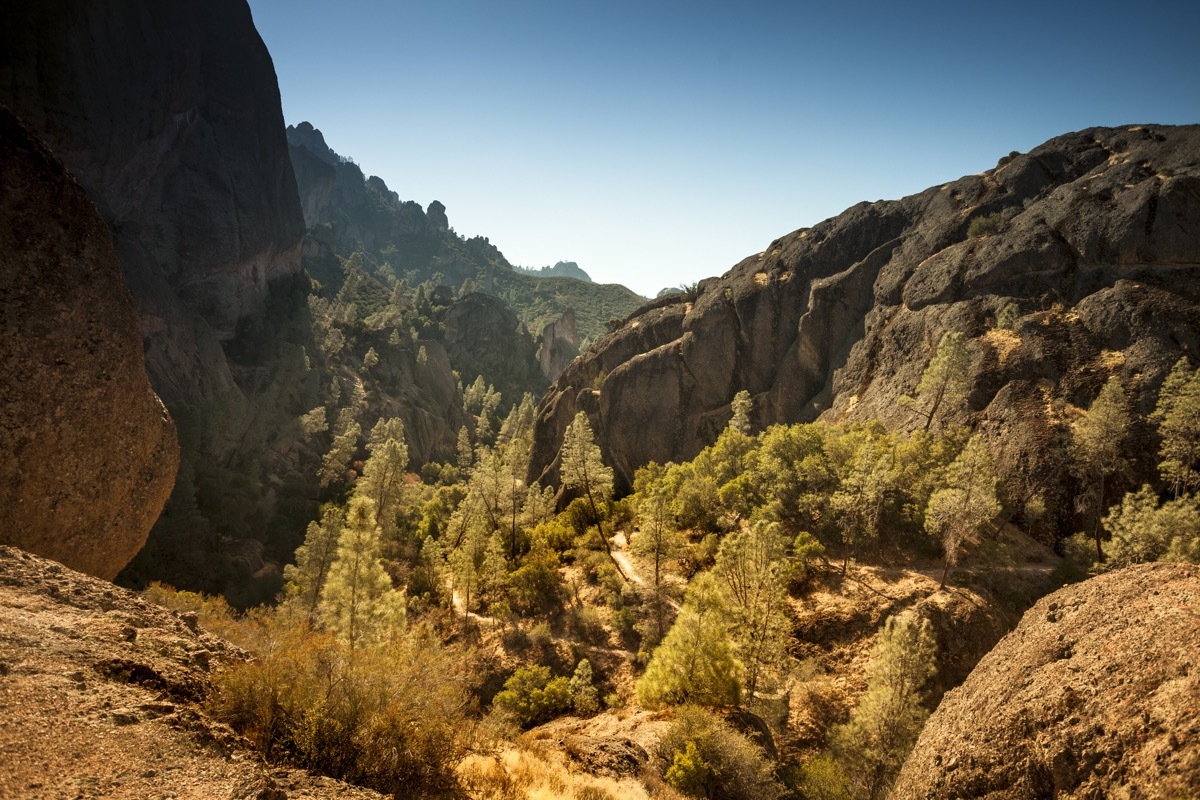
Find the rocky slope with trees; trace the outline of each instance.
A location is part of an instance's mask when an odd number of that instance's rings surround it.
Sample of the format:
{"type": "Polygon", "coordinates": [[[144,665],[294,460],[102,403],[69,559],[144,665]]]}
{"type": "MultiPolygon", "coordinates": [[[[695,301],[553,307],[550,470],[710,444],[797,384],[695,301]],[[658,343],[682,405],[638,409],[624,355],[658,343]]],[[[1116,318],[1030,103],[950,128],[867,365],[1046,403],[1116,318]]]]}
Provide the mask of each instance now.
{"type": "MultiPolygon", "coordinates": [[[[984,433],[1007,483],[1010,507],[1031,528],[1049,530],[1070,522],[1075,487],[1056,446],[1077,411],[1091,403],[1110,374],[1119,376],[1137,409],[1148,413],[1159,385],[1179,356],[1198,353],[1200,245],[1200,127],[1132,126],[1067,134],[989,170],[895,201],[859,204],[837,217],[785,236],[694,291],[662,298],[640,309],[566,370],[541,402],[529,477],[554,482],[561,436],[579,409],[588,413],[621,492],[630,489],[635,469],[648,462],[688,459],[713,440],[731,416],[730,403],[739,390],[750,391],[755,428],[778,422],[877,419],[901,430],[973,423],[984,433]],[[921,378],[947,332],[961,334],[960,373],[951,385],[918,392],[921,378]]],[[[1153,438],[1138,430],[1129,451],[1134,486],[1153,471],[1153,438]]]]}

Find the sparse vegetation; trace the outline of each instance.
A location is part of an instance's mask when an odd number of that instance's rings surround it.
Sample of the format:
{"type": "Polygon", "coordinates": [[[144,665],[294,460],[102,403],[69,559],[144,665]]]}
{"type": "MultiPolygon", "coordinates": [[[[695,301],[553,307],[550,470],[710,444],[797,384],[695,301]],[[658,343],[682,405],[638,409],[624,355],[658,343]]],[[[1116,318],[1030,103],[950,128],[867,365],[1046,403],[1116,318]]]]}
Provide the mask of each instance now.
{"type": "Polygon", "coordinates": [[[993,212],[973,218],[967,229],[967,238],[973,238],[992,235],[1002,232],[1008,224],[1002,212],[993,212]]]}

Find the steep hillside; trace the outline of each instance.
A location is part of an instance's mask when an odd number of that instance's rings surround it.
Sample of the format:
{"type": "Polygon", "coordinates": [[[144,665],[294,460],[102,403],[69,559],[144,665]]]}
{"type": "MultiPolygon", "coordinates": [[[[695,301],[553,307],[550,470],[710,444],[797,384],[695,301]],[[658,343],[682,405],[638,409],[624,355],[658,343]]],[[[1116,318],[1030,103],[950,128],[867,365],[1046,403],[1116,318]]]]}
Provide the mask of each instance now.
{"type": "MultiPolygon", "coordinates": [[[[742,388],[751,392],[756,430],[778,421],[879,419],[900,429],[926,426],[930,408],[897,402],[913,393],[943,334],[958,331],[968,339],[967,400],[960,409],[941,408],[932,426],[971,421],[987,434],[1015,509],[1034,506],[1069,515],[1071,487],[1056,446],[1074,407],[1090,404],[1110,373],[1120,376],[1140,413],[1149,412],[1159,383],[1176,359],[1200,345],[1200,127],[1138,126],[1067,134],[989,170],[895,201],[859,204],[839,216],[781,238],[718,278],[703,281],[696,292],[664,297],[640,309],[565,371],[540,404],[530,478],[555,481],[561,435],[578,410],[586,410],[621,488],[629,489],[634,469],[647,462],[688,459],[714,439],[730,418],[730,400],[742,388]]],[[[1151,477],[1152,436],[1139,430],[1140,447],[1133,453],[1134,480],[1151,477]]]]}
{"type": "Polygon", "coordinates": [[[108,230],[85,192],[45,147],[4,108],[0,109],[0,306],[0,449],[0,541],[54,558],[83,571],[111,579],[142,546],[174,483],[179,458],[174,425],[147,381],[137,337],[137,323],[130,295],[122,282],[108,230]]]}
{"type": "MultiPolygon", "coordinates": [[[[514,268],[486,237],[462,238],[452,231],[444,204],[434,200],[425,211],[414,201],[404,201],[377,176],[366,177],[359,166],[329,147],[320,131],[307,122],[287,128],[288,141],[307,226],[328,229],[311,235],[328,241],[330,250],[344,258],[361,249],[377,277],[405,278],[411,285],[427,280],[457,288],[469,279],[476,289],[504,299],[530,331],[538,331],[571,309],[576,315],[580,336],[594,340],[606,331],[608,320],[624,317],[638,307],[643,299],[621,285],[591,283],[576,265],[562,264],[549,268],[542,279],[514,268]]],[[[337,282],[336,272],[321,266],[332,262],[306,259],[306,265],[317,280],[337,282]]]]}
{"type": "Polygon", "coordinates": [[[1020,625],[981,661],[964,684],[949,693],[930,719],[901,774],[892,798],[979,798],[1017,800],[1045,797],[1079,798],[1113,796],[1172,798],[1195,796],[1200,789],[1200,681],[1193,658],[1200,641],[1200,567],[1178,564],[1149,564],[1110,573],[1064,589],[1040,600],[1025,616],[1020,625]]]}

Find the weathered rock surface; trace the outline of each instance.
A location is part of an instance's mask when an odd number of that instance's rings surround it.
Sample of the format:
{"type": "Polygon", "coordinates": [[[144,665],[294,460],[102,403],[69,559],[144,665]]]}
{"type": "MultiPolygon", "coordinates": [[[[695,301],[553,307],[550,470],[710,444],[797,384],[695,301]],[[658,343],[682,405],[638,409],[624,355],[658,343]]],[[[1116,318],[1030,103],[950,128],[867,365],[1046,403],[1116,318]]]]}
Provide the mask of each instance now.
{"type": "Polygon", "coordinates": [[[147,381],[132,301],[121,277],[108,230],[88,196],[62,165],[14,116],[0,106],[0,342],[0,489],[0,543],[19,546],[97,576],[112,578],[141,548],[173,485],[180,458],[174,425],[147,381]]]}
{"type": "Polygon", "coordinates": [[[586,409],[620,487],[628,489],[635,469],[646,462],[688,459],[713,440],[730,418],[730,400],[739,389],[751,392],[755,429],[779,422],[877,418],[902,429],[924,421],[896,400],[913,391],[943,332],[966,332],[974,362],[968,408],[945,422],[974,421],[988,436],[1017,508],[1038,496],[1048,508],[1069,508],[1064,471],[1047,445],[1063,431],[1056,400],[1086,407],[1109,374],[1119,374],[1140,411],[1150,410],[1161,378],[1181,353],[1200,354],[1200,126],[1138,126],[1091,130],[1060,136],[996,169],[895,201],[858,204],[835,218],[783,237],[720,277],[701,282],[698,293],[666,296],[639,310],[567,369],[541,402],[530,476],[555,480],[561,435],[577,411],[586,409]],[[1005,220],[999,233],[968,237],[971,221],[996,212],[1005,220]],[[997,329],[996,316],[1012,302],[1019,312],[1011,329],[997,329]]]}
{"type": "Polygon", "coordinates": [[[296,800],[303,798],[377,798],[381,795],[295,769],[267,767],[246,741],[207,716],[202,705],[211,689],[210,672],[246,657],[239,650],[199,629],[195,617],[168,611],[132,593],[12,548],[0,546],[0,719],[0,797],[29,799],[75,797],[141,798],[155,797],[296,800]]]}
{"type": "Polygon", "coordinates": [[[113,230],[118,258],[139,312],[150,380],[167,402],[207,402],[235,387],[219,344],[235,337],[238,322],[261,307],[270,281],[298,273],[304,227],[288,153],[274,68],[243,0],[185,0],[169,3],[114,0],[17,0],[0,9],[0,100],[31,125],[80,180],[113,230]]]}
{"type": "Polygon", "coordinates": [[[1194,659],[1200,645],[1200,566],[1154,563],[1113,572],[1061,590],[1040,600],[1024,617],[1019,626],[986,655],[962,686],[948,694],[930,719],[903,770],[891,798],[983,798],[990,800],[1111,797],[1162,798],[1193,797],[1200,794],[1200,677],[1194,659]]]}
{"type": "Polygon", "coordinates": [[[580,340],[577,330],[575,311],[568,309],[562,316],[544,326],[538,341],[538,360],[543,374],[550,380],[556,379],[579,353],[580,340]]]}
{"type": "Polygon", "coordinates": [[[478,375],[482,375],[505,397],[517,403],[526,391],[533,390],[536,398],[546,386],[546,381],[539,368],[535,342],[505,303],[498,298],[480,293],[472,293],[453,302],[445,314],[445,347],[451,362],[467,384],[478,375]]]}

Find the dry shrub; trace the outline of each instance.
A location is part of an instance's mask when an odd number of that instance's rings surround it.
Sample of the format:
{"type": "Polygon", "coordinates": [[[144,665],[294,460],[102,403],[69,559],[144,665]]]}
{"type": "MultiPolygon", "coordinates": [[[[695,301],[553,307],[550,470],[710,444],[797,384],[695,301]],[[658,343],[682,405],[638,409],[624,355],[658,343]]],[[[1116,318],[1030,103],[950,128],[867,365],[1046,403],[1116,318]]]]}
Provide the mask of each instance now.
{"type": "Polygon", "coordinates": [[[226,639],[236,644],[244,645],[240,638],[242,627],[234,610],[223,597],[187,591],[178,590],[168,585],[156,581],[151,583],[142,593],[143,597],[149,601],[173,611],[183,614],[194,613],[200,626],[210,633],[226,639]]]}
{"type": "Polygon", "coordinates": [[[685,706],[677,709],[675,718],[655,748],[652,762],[669,784],[684,793],[719,800],[769,800],[780,797],[785,789],[774,779],[772,763],[758,746],[726,724],[717,714],[697,706],[685,706]]]}
{"type": "Polygon", "coordinates": [[[453,665],[432,637],[420,631],[377,648],[349,649],[330,634],[310,629],[303,620],[275,613],[263,613],[246,621],[248,646],[256,656],[255,661],[230,668],[217,677],[217,691],[210,702],[212,712],[249,738],[267,758],[282,758],[318,772],[385,792],[440,791],[454,786],[454,765],[465,751],[469,732],[468,701],[453,665]]]}
{"type": "Polygon", "coordinates": [[[646,800],[648,796],[644,788],[631,780],[618,781],[613,779],[573,773],[564,766],[553,762],[527,750],[509,750],[497,756],[469,755],[458,766],[458,778],[467,795],[475,800],[558,800],[646,800]]]}

